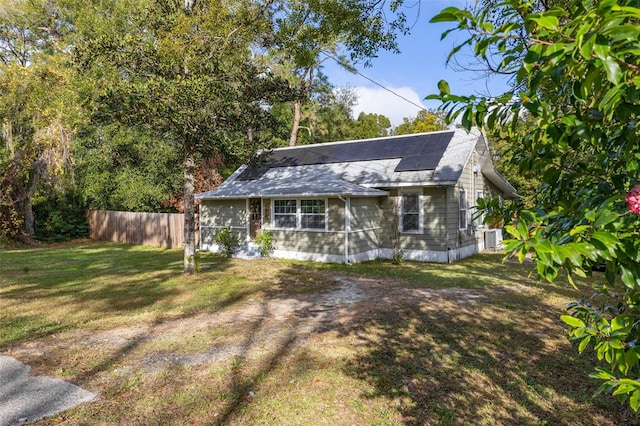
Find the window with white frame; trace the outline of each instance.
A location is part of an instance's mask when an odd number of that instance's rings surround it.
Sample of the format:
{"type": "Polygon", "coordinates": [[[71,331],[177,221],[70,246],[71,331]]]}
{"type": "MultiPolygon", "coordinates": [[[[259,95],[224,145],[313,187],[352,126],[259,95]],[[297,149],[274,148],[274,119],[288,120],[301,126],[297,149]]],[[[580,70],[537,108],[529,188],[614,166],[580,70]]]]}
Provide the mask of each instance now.
{"type": "Polygon", "coordinates": [[[295,229],[297,226],[297,200],[274,200],[273,216],[274,222],[274,226],[277,228],[291,228],[295,229]]]}
{"type": "Polygon", "coordinates": [[[410,192],[403,192],[401,195],[400,224],[400,230],[403,232],[419,233],[421,231],[422,215],[420,204],[420,197],[418,191],[414,191],[410,192]]]}
{"type": "Polygon", "coordinates": [[[301,228],[306,229],[325,229],[326,223],[326,208],[324,200],[310,199],[308,200],[300,200],[301,210],[300,209],[301,224],[301,228]]]}
{"type": "Polygon", "coordinates": [[[466,229],[468,224],[467,220],[468,204],[467,205],[466,190],[461,189],[459,193],[459,229],[466,229]]]}
{"type": "Polygon", "coordinates": [[[302,229],[325,230],[327,222],[327,204],[326,200],[320,199],[281,199],[273,201],[273,225],[275,228],[292,229],[302,229]]]}
{"type": "MultiPolygon", "coordinates": [[[[484,213],[480,214],[479,213],[477,207],[476,207],[475,220],[474,222],[477,227],[479,227],[483,226],[484,217],[484,213]]],[[[483,191],[479,190],[477,191],[476,192],[476,204],[477,206],[477,200],[485,198],[484,197],[483,191]]]]}

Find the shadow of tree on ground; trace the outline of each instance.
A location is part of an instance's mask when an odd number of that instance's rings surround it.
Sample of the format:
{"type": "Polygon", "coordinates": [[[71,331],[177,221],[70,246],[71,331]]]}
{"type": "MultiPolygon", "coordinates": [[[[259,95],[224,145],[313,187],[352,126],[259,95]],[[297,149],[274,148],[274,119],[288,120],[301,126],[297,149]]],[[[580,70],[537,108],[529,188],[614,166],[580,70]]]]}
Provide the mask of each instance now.
{"type": "MultiPolygon", "coordinates": [[[[634,424],[635,418],[611,398],[590,398],[598,383],[585,379],[593,367],[590,356],[579,357],[567,341],[558,317],[564,307],[556,302],[579,294],[528,280],[525,267],[505,268],[493,256],[459,265],[408,265],[405,271],[380,262],[352,267],[266,260],[253,262],[207,257],[205,272],[190,282],[173,283],[181,276],[181,252],[161,251],[140,254],[128,246],[113,245],[119,256],[73,247],[66,262],[43,283],[44,272],[21,271],[27,263],[16,261],[10,271],[24,274],[0,291],[13,303],[37,304],[40,299],[58,302],[66,300],[94,316],[101,316],[96,300],[117,320],[118,327],[82,330],[47,340],[41,337],[57,331],[54,327],[20,347],[37,368],[62,375],[100,394],[99,399],[58,416],[53,422],[104,424],[350,424],[599,425],[634,424]],[[133,312],[150,315],[130,325],[123,325],[133,312]],[[114,279],[114,270],[128,278],[124,285],[114,279]],[[89,285],[81,283],[85,276],[92,277],[89,285]]],[[[36,263],[44,264],[51,254],[35,252],[36,263]]]]}
{"type": "Polygon", "coordinates": [[[356,336],[362,345],[358,354],[344,368],[345,374],[371,384],[373,390],[361,396],[368,399],[382,397],[396,402],[405,424],[555,424],[635,424],[636,420],[624,407],[608,396],[592,399],[592,395],[599,383],[588,378],[588,373],[593,370],[592,359],[587,356],[580,357],[567,341],[558,318],[561,312],[528,292],[489,289],[474,293],[475,297],[470,299],[434,291],[427,300],[389,301],[384,308],[354,314],[356,320],[341,330],[343,336],[356,336]]]}

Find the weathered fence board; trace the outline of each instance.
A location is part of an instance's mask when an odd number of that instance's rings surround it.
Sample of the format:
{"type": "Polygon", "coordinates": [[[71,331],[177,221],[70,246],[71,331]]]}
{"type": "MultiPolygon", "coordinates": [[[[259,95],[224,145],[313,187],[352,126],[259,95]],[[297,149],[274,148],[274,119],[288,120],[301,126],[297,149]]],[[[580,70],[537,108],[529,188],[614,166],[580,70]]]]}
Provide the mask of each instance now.
{"type": "MultiPolygon", "coordinates": [[[[160,213],[148,213],[115,211],[89,210],[87,216],[90,229],[90,238],[95,240],[106,241],[172,248],[182,247],[184,243],[184,214],[160,213]]],[[[196,245],[199,236],[196,231],[196,245]]]]}

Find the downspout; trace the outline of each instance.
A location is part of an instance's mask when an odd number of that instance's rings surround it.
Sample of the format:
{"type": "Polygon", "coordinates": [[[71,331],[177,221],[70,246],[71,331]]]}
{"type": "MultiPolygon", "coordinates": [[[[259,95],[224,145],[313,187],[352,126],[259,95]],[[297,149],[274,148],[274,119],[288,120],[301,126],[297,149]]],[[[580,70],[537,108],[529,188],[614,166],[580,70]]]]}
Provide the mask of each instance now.
{"type": "Polygon", "coordinates": [[[345,264],[351,264],[349,257],[349,244],[350,222],[350,197],[343,198],[345,197],[339,195],[339,199],[345,203],[345,222],[344,226],[345,230],[344,244],[345,264]]]}

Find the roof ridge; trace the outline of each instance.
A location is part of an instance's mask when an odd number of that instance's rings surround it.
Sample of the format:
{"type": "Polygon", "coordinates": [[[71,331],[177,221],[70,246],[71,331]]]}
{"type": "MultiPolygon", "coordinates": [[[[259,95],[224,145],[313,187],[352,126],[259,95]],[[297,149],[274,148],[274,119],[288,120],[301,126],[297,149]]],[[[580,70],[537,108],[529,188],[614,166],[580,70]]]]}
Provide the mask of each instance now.
{"type": "Polygon", "coordinates": [[[383,159],[400,158],[401,162],[395,171],[426,170],[435,169],[446,147],[455,136],[456,131],[440,131],[394,137],[378,138],[360,141],[337,143],[307,145],[295,150],[291,148],[272,151],[262,166],[248,168],[236,178],[240,180],[251,180],[257,178],[270,168],[319,164],[325,164],[362,161],[378,161],[383,159]]]}
{"type": "Polygon", "coordinates": [[[446,130],[427,132],[399,135],[384,136],[375,138],[338,141],[326,142],[311,144],[282,147],[272,149],[271,152],[279,152],[289,150],[303,149],[321,146],[338,145],[343,144],[360,143],[383,140],[388,140],[404,138],[409,138],[428,135],[451,132],[454,133],[456,129],[448,129],[446,130]]]}

